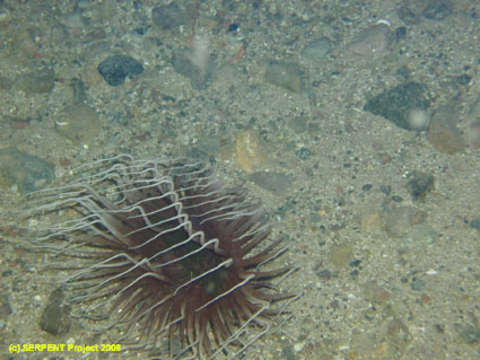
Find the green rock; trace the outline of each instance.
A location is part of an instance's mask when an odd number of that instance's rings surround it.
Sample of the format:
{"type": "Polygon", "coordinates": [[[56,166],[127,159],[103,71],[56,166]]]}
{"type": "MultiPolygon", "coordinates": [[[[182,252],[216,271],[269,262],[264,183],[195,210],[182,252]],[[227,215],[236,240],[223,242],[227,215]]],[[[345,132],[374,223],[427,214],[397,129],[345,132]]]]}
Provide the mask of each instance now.
{"type": "Polygon", "coordinates": [[[47,305],[42,314],[40,321],[40,325],[41,329],[45,331],[54,335],[64,334],[67,333],[70,328],[71,324],[70,315],[70,310],[69,306],[63,304],[65,299],[65,297],[62,289],[59,288],[53,291],[49,297],[47,305]]]}
{"type": "Polygon", "coordinates": [[[265,80],[269,83],[283,88],[296,93],[301,93],[303,89],[303,72],[299,66],[295,63],[291,63],[271,62],[266,69],[265,76],[265,80]]]}
{"type": "Polygon", "coordinates": [[[48,68],[42,68],[44,69],[34,71],[20,76],[17,81],[17,86],[27,94],[31,95],[50,92],[54,86],[55,78],[55,74],[53,70],[48,68]]]}
{"type": "Polygon", "coordinates": [[[370,99],[364,107],[364,110],[383,117],[403,129],[412,130],[408,118],[410,111],[415,109],[424,110],[428,108],[430,104],[430,102],[427,96],[428,90],[425,85],[415,82],[409,82],[397,86],[378,95],[370,99]]]}

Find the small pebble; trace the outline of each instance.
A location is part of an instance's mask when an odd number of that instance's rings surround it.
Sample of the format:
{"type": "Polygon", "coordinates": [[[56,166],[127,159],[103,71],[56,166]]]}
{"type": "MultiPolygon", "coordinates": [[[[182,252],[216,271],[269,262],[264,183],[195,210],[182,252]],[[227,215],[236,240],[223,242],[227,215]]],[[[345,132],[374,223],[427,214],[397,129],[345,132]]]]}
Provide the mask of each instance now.
{"type": "Polygon", "coordinates": [[[305,147],[299,148],[296,152],[297,157],[301,160],[305,160],[309,159],[312,155],[312,154],[311,150],[305,147]]]}
{"type": "Polygon", "coordinates": [[[361,191],[370,191],[372,188],[372,184],[367,184],[363,185],[361,189],[363,190],[361,191]]]}
{"type": "Polygon", "coordinates": [[[412,290],[419,291],[423,290],[425,286],[425,281],[422,280],[414,277],[413,279],[412,277],[412,281],[410,285],[412,289],[412,290]]]}
{"type": "Polygon", "coordinates": [[[295,352],[301,352],[305,346],[305,342],[300,342],[302,343],[298,343],[294,345],[294,348],[295,352]]]}
{"type": "Polygon", "coordinates": [[[407,187],[411,195],[413,200],[424,200],[427,193],[434,189],[434,175],[428,174],[418,171],[413,171],[409,177],[410,179],[407,184],[407,187]]]}

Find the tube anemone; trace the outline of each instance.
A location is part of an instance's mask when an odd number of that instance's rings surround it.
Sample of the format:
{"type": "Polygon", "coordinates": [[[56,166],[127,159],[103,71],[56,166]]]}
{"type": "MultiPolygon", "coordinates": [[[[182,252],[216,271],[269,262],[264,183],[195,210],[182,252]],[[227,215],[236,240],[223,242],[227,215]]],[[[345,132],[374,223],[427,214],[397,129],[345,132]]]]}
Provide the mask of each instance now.
{"type": "Polygon", "coordinates": [[[45,190],[33,196],[42,203],[35,209],[43,215],[64,213],[70,216],[68,220],[45,230],[35,241],[38,246],[53,250],[63,263],[55,268],[69,270],[71,275],[63,282],[71,291],[71,302],[91,305],[92,315],[102,308],[107,309],[111,326],[119,327],[121,334],[114,342],[128,345],[130,350],[146,350],[151,354],[175,357],[187,352],[194,357],[211,358],[220,353],[231,356],[241,353],[254,341],[269,330],[272,318],[281,311],[275,304],[292,296],[278,292],[271,279],[289,272],[290,266],[266,271],[264,265],[279,256],[286,249],[280,246],[280,240],[266,241],[270,233],[268,218],[258,201],[251,202],[244,188],[227,188],[213,176],[211,169],[203,163],[184,160],[136,160],[126,154],[112,158],[100,160],[88,167],[75,171],[81,175],[64,186],[45,190]]]}

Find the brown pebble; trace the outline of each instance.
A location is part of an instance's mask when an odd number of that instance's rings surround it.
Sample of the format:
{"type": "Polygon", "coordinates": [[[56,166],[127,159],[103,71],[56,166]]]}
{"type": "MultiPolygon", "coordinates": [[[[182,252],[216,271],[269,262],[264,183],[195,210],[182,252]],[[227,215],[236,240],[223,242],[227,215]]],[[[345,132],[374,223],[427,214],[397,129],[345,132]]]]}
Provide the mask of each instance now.
{"type": "Polygon", "coordinates": [[[263,164],[265,160],[265,154],[260,142],[258,135],[255,131],[249,129],[239,132],[236,136],[235,149],[236,157],[236,161],[240,168],[248,173],[252,173],[256,170],[260,168],[261,164],[263,164]]]}
{"type": "Polygon", "coordinates": [[[379,304],[383,304],[387,302],[391,297],[391,293],[379,285],[374,281],[370,281],[366,283],[365,282],[363,289],[365,295],[367,299],[371,301],[379,304]]]}
{"type": "Polygon", "coordinates": [[[465,148],[465,143],[456,126],[458,115],[450,107],[444,106],[436,111],[432,118],[427,134],[427,140],[439,151],[444,153],[451,154],[461,151],[465,148]]]}
{"type": "Polygon", "coordinates": [[[377,212],[373,212],[375,213],[371,213],[363,214],[360,221],[361,227],[361,231],[364,232],[373,232],[382,228],[383,224],[380,214],[377,212]]]}
{"type": "Polygon", "coordinates": [[[421,299],[423,304],[430,304],[432,301],[431,297],[427,294],[426,293],[422,293],[421,295],[421,299]]]}

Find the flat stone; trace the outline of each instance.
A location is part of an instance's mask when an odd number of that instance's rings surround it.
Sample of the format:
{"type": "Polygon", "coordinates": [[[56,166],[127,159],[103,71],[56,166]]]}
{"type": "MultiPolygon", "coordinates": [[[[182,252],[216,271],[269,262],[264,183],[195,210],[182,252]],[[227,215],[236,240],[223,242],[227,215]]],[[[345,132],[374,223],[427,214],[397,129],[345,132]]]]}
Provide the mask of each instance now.
{"type": "Polygon", "coordinates": [[[433,20],[439,21],[443,20],[447,17],[452,14],[453,10],[452,11],[452,6],[449,0],[428,0],[427,5],[422,12],[422,16],[428,19],[433,20]]]}
{"type": "Polygon", "coordinates": [[[64,304],[65,297],[63,292],[60,288],[53,291],[49,297],[48,303],[43,312],[39,324],[41,329],[51,334],[56,335],[64,334],[68,332],[71,326],[70,311],[69,306],[64,304]]]}
{"type": "Polygon", "coordinates": [[[45,68],[28,73],[24,74],[19,77],[17,81],[17,86],[27,94],[30,95],[50,92],[54,86],[55,74],[53,70],[49,68],[45,68]]]}
{"type": "Polygon", "coordinates": [[[35,156],[22,152],[21,152],[14,148],[6,148],[0,150],[0,182],[8,186],[16,185],[18,187],[18,191],[23,194],[39,190],[52,182],[55,176],[54,170],[54,166],[46,161],[35,156]]]}
{"type": "Polygon", "coordinates": [[[77,144],[91,144],[100,131],[101,125],[97,112],[85,104],[81,103],[79,104],[75,104],[68,106],[64,109],[60,118],[56,121],[55,130],[61,135],[71,140],[77,144]]]}
{"type": "Polygon", "coordinates": [[[206,68],[204,69],[199,68],[192,60],[194,59],[193,53],[191,49],[179,49],[174,55],[172,60],[172,64],[175,71],[180,74],[190,79],[192,87],[197,90],[201,90],[207,88],[213,78],[213,76],[215,69],[215,65],[212,61],[208,60],[206,63],[206,68]]]}
{"type": "Polygon", "coordinates": [[[282,194],[287,192],[291,185],[291,178],[287,175],[279,172],[265,171],[258,171],[250,174],[250,180],[252,181],[257,185],[273,193],[282,194]]]}
{"type": "Polygon", "coordinates": [[[394,37],[391,36],[392,32],[388,25],[381,23],[369,27],[361,31],[354,38],[347,46],[347,51],[356,55],[365,57],[374,55],[375,54],[379,54],[385,51],[389,45],[389,41],[394,37]]]}
{"type": "Polygon", "coordinates": [[[303,88],[303,72],[299,65],[292,63],[272,62],[266,66],[265,79],[268,83],[281,87],[285,89],[293,92],[298,93],[302,92],[303,88]]]}
{"type": "Polygon", "coordinates": [[[265,161],[265,152],[260,142],[258,135],[255,131],[249,129],[240,132],[236,135],[235,148],[236,161],[240,168],[248,173],[252,173],[258,169],[265,161]]]}
{"type": "Polygon", "coordinates": [[[393,207],[385,209],[386,210],[383,217],[385,227],[388,233],[393,236],[398,237],[406,236],[406,234],[413,228],[411,227],[415,225],[424,223],[426,217],[426,213],[414,207],[410,206],[401,206],[397,207],[393,207]]]}
{"type": "Polygon", "coordinates": [[[312,60],[320,60],[326,57],[332,46],[331,41],[327,38],[320,38],[322,39],[315,40],[309,43],[304,49],[302,55],[306,58],[312,60]]]}
{"type": "Polygon", "coordinates": [[[465,142],[456,126],[459,117],[450,106],[442,106],[436,111],[432,117],[427,134],[427,140],[439,151],[448,154],[454,154],[461,151],[465,148],[465,142]]]}
{"type": "Polygon", "coordinates": [[[173,1],[170,5],[164,5],[155,7],[152,11],[152,22],[162,30],[170,30],[189,23],[190,19],[186,11],[182,9],[173,1]]]}

